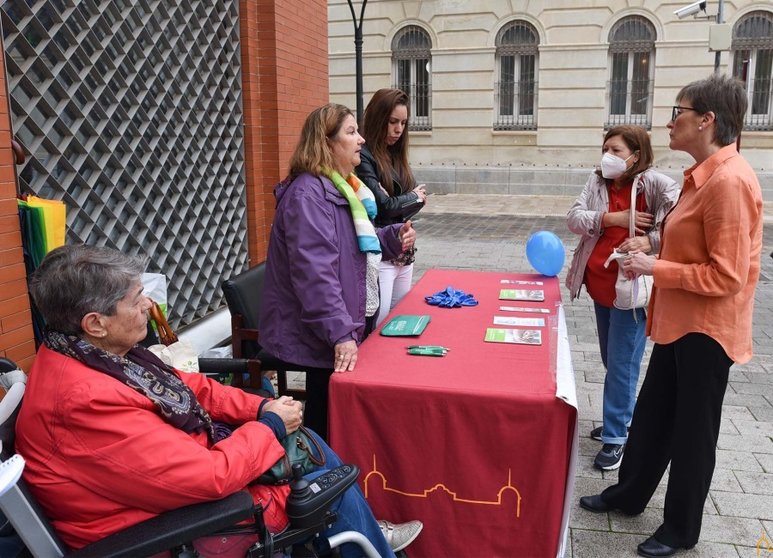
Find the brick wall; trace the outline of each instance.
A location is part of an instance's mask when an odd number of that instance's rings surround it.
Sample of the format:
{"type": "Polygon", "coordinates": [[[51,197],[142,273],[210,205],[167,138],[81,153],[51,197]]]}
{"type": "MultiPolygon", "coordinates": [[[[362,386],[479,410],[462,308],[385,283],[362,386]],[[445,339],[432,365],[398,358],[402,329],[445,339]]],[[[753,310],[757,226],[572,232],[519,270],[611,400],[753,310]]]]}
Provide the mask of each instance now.
{"type": "Polygon", "coordinates": [[[271,222],[274,211],[273,186],[286,175],[289,159],[297,142],[302,124],[310,111],[328,101],[327,2],[322,0],[254,0],[240,2],[241,16],[242,66],[244,89],[245,148],[250,265],[265,261],[271,222]]]}
{"type": "Polygon", "coordinates": [[[35,350],[26,280],[26,276],[21,245],[21,238],[16,198],[16,183],[11,142],[9,107],[6,84],[3,57],[0,57],[0,355],[11,359],[27,371],[31,365],[35,350]]]}

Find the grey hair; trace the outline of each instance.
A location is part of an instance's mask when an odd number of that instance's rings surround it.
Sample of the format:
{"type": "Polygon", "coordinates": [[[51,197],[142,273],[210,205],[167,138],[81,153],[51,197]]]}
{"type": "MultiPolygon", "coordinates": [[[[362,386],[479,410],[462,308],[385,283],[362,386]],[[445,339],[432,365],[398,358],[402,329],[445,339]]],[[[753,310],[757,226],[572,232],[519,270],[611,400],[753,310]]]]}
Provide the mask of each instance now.
{"type": "Polygon", "coordinates": [[[676,98],[678,103],[683,99],[687,99],[692,103],[692,108],[700,114],[710,112],[714,113],[716,121],[713,140],[721,146],[725,146],[735,142],[743,127],[744,118],[747,110],[748,102],[744,84],[740,80],[722,75],[714,74],[707,78],[690,83],[681,89],[676,98]]]}
{"type": "Polygon", "coordinates": [[[109,316],[115,315],[117,303],[124,298],[132,286],[140,281],[148,258],[129,255],[107,247],[94,247],[81,244],[63,246],[50,251],[30,278],[30,293],[36,306],[43,316],[49,328],[70,335],[82,334],[81,321],[87,313],[94,312],[109,316]]]}

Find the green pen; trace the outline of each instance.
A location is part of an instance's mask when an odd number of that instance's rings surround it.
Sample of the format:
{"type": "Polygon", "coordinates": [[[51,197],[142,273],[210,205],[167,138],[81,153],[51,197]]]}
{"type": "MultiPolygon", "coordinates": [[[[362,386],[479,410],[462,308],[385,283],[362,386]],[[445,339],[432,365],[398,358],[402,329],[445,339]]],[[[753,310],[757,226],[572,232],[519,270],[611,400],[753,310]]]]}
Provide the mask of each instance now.
{"type": "Polygon", "coordinates": [[[440,357],[444,356],[448,352],[447,348],[440,346],[435,346],[427,345],[425,346],[420,345],[416,346],[408,346],[408,354],[420,356],[433,356],[440,357]]]}

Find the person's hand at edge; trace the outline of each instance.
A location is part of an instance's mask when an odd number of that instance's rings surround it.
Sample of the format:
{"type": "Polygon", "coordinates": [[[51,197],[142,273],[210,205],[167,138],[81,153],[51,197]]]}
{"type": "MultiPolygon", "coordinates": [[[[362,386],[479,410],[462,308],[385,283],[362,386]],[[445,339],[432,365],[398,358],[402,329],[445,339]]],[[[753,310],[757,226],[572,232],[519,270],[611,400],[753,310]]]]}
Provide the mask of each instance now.
{"type": "Polygon", "coordinates": [[[427,200],[426,184],[419,184],[413,191],[417,196],[421,203],[426,204],[427,200]]]}
{"type": "Polygon", "coordinates": [[[618,251],[625,252],[629,252],[640,251],[648,254],[652,249],[649,237],[645,236],[638,236],[633,238],[629,238],[622,242],[618,248],[618,251]]]}
{"type": "Polygon", "coordinates": [[[633,251],[625,258],[624,258],[622,263],[624,272],[629,279],[633,279],[640,275],[652,275],[657,257],[655,256],[651,256],[639,251],[633,251]]]}
{"type": "Polygon", "coordinates": [[[335,345],[334,350],[334,371],[339,372],[353,371],[356,366],[358,349],[356,341],[350,340],[335,345]]]}
{"type": "Polygon", "coordinates": [[[412,222],[408,219],[401,227],[398,232],[398,237],[402,244],[402,251],[404,252],[410,249],[414,246],[416,237],[415,229],[412,228],[412,222]]]}
{"type": "Polygon", "coordinates": [[[268,401],[263,407],[263,412],[271,412],[279,416],[282,420],[285,426],[286,431],[288,434],[298,429],[302,423],[303,416],[302,409],[302,403],[288,396],[282,396],[277,399],[268,401]]]}

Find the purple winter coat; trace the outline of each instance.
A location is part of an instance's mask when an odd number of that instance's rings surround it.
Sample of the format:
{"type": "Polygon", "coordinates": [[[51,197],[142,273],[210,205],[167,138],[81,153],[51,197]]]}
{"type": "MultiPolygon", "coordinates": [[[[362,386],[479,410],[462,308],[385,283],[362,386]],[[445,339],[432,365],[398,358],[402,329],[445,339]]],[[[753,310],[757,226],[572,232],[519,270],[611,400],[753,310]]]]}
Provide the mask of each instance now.
{"type": "MultiPolygon", "coordinates": [[[[261,344],[266,350],[286,362],[321,368],[333,368],[334,345],[353,339],[359,344],[362,340],[365,322],[366,284],[366,255],[359,250],[349,204],[328,178],[304,173],[291,182],[284,180],[274,190],[277,206],[270,237],[259,327],[261,344]]],[[[401,253],[401,243],[398,238],[400,223],[376,230],[386,260],[396,257],[401,253]]]]}

